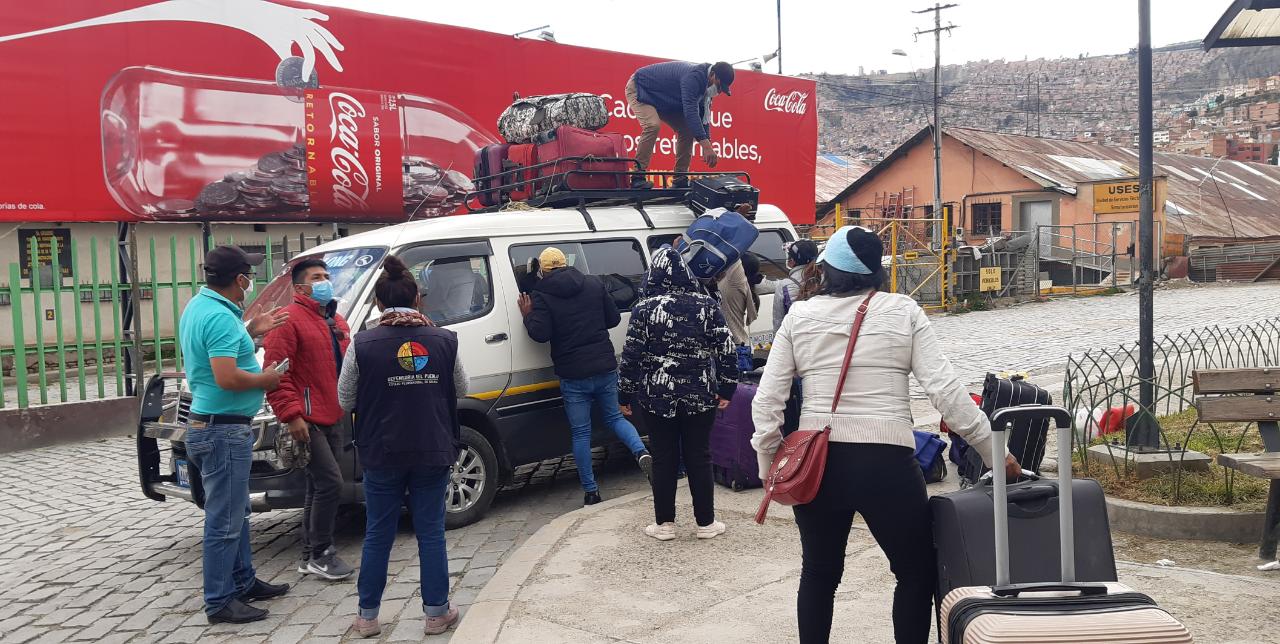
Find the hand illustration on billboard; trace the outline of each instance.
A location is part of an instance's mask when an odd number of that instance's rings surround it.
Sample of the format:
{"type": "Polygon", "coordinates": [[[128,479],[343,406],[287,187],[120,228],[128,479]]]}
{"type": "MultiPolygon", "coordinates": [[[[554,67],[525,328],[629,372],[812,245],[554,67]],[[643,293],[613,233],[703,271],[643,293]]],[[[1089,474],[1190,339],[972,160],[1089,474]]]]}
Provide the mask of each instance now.
{"type": "Polygon", "coordinates": [[[317,21],[328,21],[328,15],[314,10],[286,6],[263,0],[168,0],[119,12],[55,27],[0,37],[0,43],[90,27],[116,24],[170,21],[195,22],[224,26],[249,33],[270,47],[283,61],[294,55],[293,48],[297,46],[303,60],[301,78],[309,78],[315,67],[317,50],[334,70],[341,72],[342,68],[336,52],[345,49],[333,34],[317,21]]]}

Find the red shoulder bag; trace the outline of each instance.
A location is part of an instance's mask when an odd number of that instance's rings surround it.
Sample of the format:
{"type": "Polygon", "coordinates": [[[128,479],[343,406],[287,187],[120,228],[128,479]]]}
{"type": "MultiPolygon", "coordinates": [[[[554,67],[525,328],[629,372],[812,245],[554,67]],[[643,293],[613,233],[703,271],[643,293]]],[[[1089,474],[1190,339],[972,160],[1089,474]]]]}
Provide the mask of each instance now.
{"type": "MultiPolygon", "coordinates": [[[[807,504],[815,498],[821,486],[827,460],[831,427],[829,422],[822,430],[799,430],[788,435],[775,455],[767,478],[764,483],[765,495],[756,514],[755,521],[763,525],[771,500],[784,505],[807,504]]],[[[843,360],[831,407],[832,415],[837,410],[848,371],[852,354],[869,304],[876,291],[872,291],[858,307],[843,360]]]]}

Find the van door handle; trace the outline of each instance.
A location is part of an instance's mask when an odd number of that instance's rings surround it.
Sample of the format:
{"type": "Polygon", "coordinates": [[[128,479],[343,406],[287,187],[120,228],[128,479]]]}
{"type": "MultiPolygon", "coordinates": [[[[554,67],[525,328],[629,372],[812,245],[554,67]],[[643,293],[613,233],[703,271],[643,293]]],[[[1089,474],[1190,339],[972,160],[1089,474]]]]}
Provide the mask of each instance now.
{"type": "Polygon", "coordinates": [[[508,339],[507,333],[496,333],[485,336],[485,342],[490,344],[502,342],[508,339]]]}

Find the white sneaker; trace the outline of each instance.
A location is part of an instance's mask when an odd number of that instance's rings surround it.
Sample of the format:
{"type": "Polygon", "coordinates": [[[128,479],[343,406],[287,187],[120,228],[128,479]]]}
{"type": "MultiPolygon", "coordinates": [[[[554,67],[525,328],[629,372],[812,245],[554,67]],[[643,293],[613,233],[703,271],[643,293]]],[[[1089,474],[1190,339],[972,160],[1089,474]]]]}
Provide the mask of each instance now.
{"type": "Polygon", "coordinates": [[[723,534],[726,530],[726,525],[722,522],[718,521],[714,521],[706,526],[699,526],[696,535],[697,539],[710,539],[723,534]]]}
{"type": "Polygon", "coordinates": [[[672,521],[660,524],[651,524],[645,527],[644,533],[649,536],[660,541],[668,541],[676,538],[675,525],[672,521]]]}

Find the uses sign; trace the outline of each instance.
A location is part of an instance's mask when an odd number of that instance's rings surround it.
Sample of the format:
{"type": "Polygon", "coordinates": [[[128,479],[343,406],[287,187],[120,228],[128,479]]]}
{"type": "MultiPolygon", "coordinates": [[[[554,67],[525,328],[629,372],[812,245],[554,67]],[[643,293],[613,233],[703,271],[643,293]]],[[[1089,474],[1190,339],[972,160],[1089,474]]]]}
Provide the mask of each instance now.
{"type": "Polygon", "coordinates": [[[1138,181],[1127,181],[1125,182],[1101,183],[1094,185],[1094,213],[1099,214],[1124,213],[1139,212],[1140,187],[1138,181]]]}

